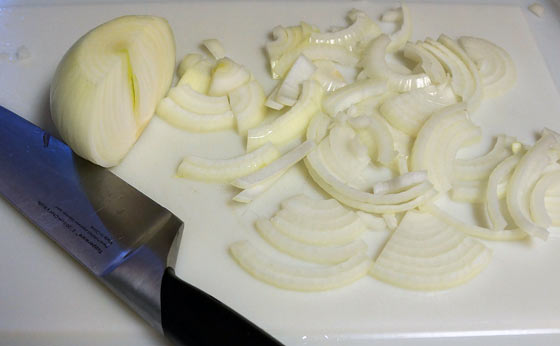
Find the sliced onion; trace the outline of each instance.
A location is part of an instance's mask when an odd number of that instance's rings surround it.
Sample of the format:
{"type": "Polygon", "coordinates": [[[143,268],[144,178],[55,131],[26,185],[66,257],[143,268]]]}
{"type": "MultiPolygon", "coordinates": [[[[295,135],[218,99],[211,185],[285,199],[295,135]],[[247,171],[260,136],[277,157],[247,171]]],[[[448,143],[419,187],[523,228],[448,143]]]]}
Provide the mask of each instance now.
{"type": "Polygon", "coordinates": [[[290,69],[276,92],[275,101],[283,105],[292,106],[296,103],[299,96],[302,82],[310,78],[317,68],[310,60],[303,55],[300,55],[296,60],[290,69]]]}
{"type": "Polygon", "coordinates": [[[310,78],[318,82],[326,92],[334,91],[343,87],[347,85],[346,80],[339,70],[333,62],[328,60],[317,60],[313,62],[317,68],[310,78]]]}
{"type": "Polygon", "coordinates": [[[230,92],[228,96],[232,111],[236,118],[237,130],[240,135],[246,135],[248,130],[258,125],[262,121],[265,116],[266,111],[264,106],[265,98],[264,92],[260,84],[255,79],[230,92]]]}
{"type": "Polygon", "coordinates": [[[475,63],[479,71],[484,91],[484,97],[496,97],[501,95],[510,89],[516,83],[517,75],[515,65],[509,54],[504,49],[485,39],[474,37],[464,36],[459,38],[458,42],[468,55],[475,63]]]}
{"type": "Polygon", "coordinates": [[[355,213],[361,218],[364,223],[368,228],[368,229],[377,231],[378,230],[383,230],[387,229],[387,225],[383,217],[381,217],[365,212],[359,210],[355,213]]]}
{"type": "Polygon", "coordinates": [[[478,108],[483,97],[482,82],[478,69],[473,61],[469,56],[459,45],[456,41],[443,34],[439,36],[438,41],[441,43],[460,59],[464,63],[468,70],[470,74],[473,81],[473,90],[469,97],[467,101],[469,111],[472,111],[478,108]]]}
{"type": "Polygon", "coordinates": [[[488,179],[486,194],[485,193],[486,207],[492,228],[495,230],[502,230],[507,226],[507,222],[502,213],[500,207],[499,199],[500,199],[499,189],[498,189],[500,182],[504,181],[508,182],[510,174],[511,174],[521,159],[522,153],[518,153],[507,158],[495,167],[488,179]]]}
{"type": "Polygon", "coordinates": [[[432,83],[437,84],[443,83],[447,80],[447,76],[445,71],[443,67],[436,57],[431,53],[424,48],[419,44],[414,44],[408,41],[404,47],[403,53],[405,57],[409,59],[418,63],[417,67],[415,69],[419,69],[425,72],[429,77],[432,83]]]}
{"type": "Polygon", "coordinates": [[[178,86],[186,84],[190,86],[194,90],[199,93],[203,94],[207,94],[211,82],[212,76],[212,71],[216,62],[206,59],[201,59],[201,60],[186,68],[180,79],[177,84],[178,86]]]}
{"type": "Polygon", "coordinates": [[[241,203],[250,203],[257,198],[274,184],[282,175],[277,175],[279,176],[274,176],[260,184],[251,187],[243,190],[233,197],[232,200],[241,203]]]}
{"type": "Polygon", "coordinates": [[[325,44],[338,45],[350,50],[355,50],[356,46],[359,42],[368,41],[382,33],[377,24],[368,17],[364,12],[354,9],[347,15],[353,23],[348,27],[334,32],[326,33],[312,33],[309,39],[312,44],[325,44]]]}
{"type": "MultiPolygon", "coordinates": [[[[273,40],[266,43],[266,49],[272,66],[274,61],[277,61],[285,52],[293,50],[304,38],[303,30],[301,26],[293,26],[285,28],[281,26],[277,26],[272,30],[272,34],[273,40]]],[[[274,73],[274,66],[271,67],[274,73]]],[[[277,77],[273,75],[273,78],[279,78],[277,77]]]]}
{"type": "Polygon", "coordinates": [[[450,84],[455,94],[459,96],[462,102],[468,102],[474,92],[474,81],[467,67],[456,55],[441,43],[428,38],[424,43],[420,43],[420,45],[432,54],[437,57],[451,77],[450,84]]]}
{"type": "Polygon", "coordinates": [[[288,210],[295,214],[298,214],[303,217],[306,216],[314,219],[318,218],[323,219],[335,219],[353,212],[348,209],[344,208],[339,202],[334,199],[313,199],[305,195],[301,194],[282,201],[281,204],[282,209],[288,210]]]}
{"type": "Polygon", "coordinates": [[[330,125],[331,125],[332,121],[330,117],[321,112],[319,112],[314,115],[309,124],[307,128],[306,137],[307,140],[311,140],[318,144],[328,135],[330,125]]]}
{"type": "Polygon", "coordinates": [[[518,227],[529,234],[546,240],[548,236],[548,231],[534,223],[531,219],[529,209],[530,189],[536,182],[550,161],[548,154],[548,150],[559,143],[557,135],[553,133],[543,131],[543,134],[536,144],[525,153],[516,167],[510,179],[507,192],[506,199],[509,212],[518,227]]]}
{"type": "Polygon", "coordinates": [[[336,166],[338,171],[342,171],[342,175],[341,178],[348,182],[354,181],[368,165],[371,160],[367,153],[367,149],[358,142],[358,146],[354,147],[352,145],[357,137],[353,129],[347,126],[341,125],[336,125],[331,128],[328,136],[329,148],[333,158],[332,164],[336,166]]]}
{"type": "Polygon", "coordinates": [[[189,111],[183,108],[170,98],[166,97],[159,102],[156,112],[160,117],[174,126],[193,132],[207,132],[224,130],[233,128],[235,124],[234,114],[229,110],[220,114],[200,114],[189,111]]]}
{"type": "Polygon", "coordinates": [[[427,181],[428,177],[426,171],[416,171],[414,172],[409,172],[389,180],[379,182],[374,185],[373,192],[375,194],[380,194],[393,193],[400,192],[407,189],[411,187],[427,181]]]}
{"type": "MultiPolygon", "coordinates": [[[[452,183],[451,197],[454,201],[474,203],[482,203],[486,202],[487,183],[487,179],[482,179],[478,180],[459,180],[452,183]]],[[[496,193],[498,199],[505,197],[507,186],[507,179],[506,179],[499,182],[496,188],[497,189],[496,193]]]]}
{"type": "Polygon", "coordinates": [[[210,96],[197,92],[189,84],[184,84],[171,88],[167,96],[184,109],[194,113],[203,114],[220,114],[230,111],[230,107],[227,96],[210,96]]]}
{"type": "Polygon", "coordinates": [[[276,229],[272,223],[265,219],[261,219],[256,222],[256,227],[262,237],[270,244],[280,251],[305,261],[323,264],[336,264],[347,260],[353,256],[363,252],[367,249],[367,244],[362,240],[355,240],[341,246],[325,246],[309,245],[292,239],[276,229]]]}
{"type": "Polygon", "coordinates": [[[352,257],[346,261],[337,265],[317,268],[312,268],[305,266],[290,265],[274,260],[257,249],[247,241],[240,241],[230,245],[230,252],[243,269],[258,279],[275,286],[282,288],[301,291],[318,291],[336,288],[347,285],[361,278],[366,275],[371,266],[371,261],[364,253],[360,253],[352,257]]]}
{"type": "Polygon", "coordinates": [[[470,159],[456,159],[454,163],[454,174],[457,180],[474,180],[487,178],[495,167],[499,163],[512,154],[511,145],[517,140],[513,137],[503,135],[498,136],[495,144],[491,150],[486,154],[482,156],[470,159]]]}
{"type": "Polygon", "coordinates": [[[359,60],[358,56],[352,52],[342,47],[325,44],[310,44],[303,49],[302,48],[301,54],[314,61],[317,60],[329,60],[336,63],[347,66],[356,66],[359,60]]]}
{"type": "Polygon", "coordinates": [[[408,7],[405,3],[401,2],[402,22],[401,28],[397,31],[391,34],[391,43],[387,47],[387,52],[391,53],[399,50],[403,48],[406,43],[410,38],[412,34],[412,24],[410,12],[408,7]]]}
{"type": "Polygon", "coordinates": [[[362,59],[360,63],[366,73],[370,78],[386,80],[388,88],[395,91],[402,92],[425,87],[431,84],[430,78],[425,73],[415,74],[405,74],[392,70],[388,65],[385,59],[385,55],[391,42],[389,36],[382,34],[371,42],[371,43],[365,51],[362,59]]]}
{"type": "Polygon", "coordinates": [[[277,94],[281,84],[279,82],[270,93],[267,98],[265,102],[265,106],[272,109],[276,110],[280,110],[285,106],[282,104],[277,102],[276,100],[277,94]]]}
{"type": "Polygon", "coordinates": [[[342,225],[340,222],[332,225],[325,222],[321,222],[317,225],[306,225],[302,224],[301,219],[295,219],[287,217],[285,213],[278,213],[270,219],[272,223],[276,228],[287,236],[304,243],[314,245],[342,245],[357,239],[367,228],[360,218],[355,215],[351,218],[344,219],[342,225]]]}
{"type": "Polygon", "coordinates": [[[224,58],[225,56],[225,50],[222,44],[219,40],[215,39],[207,39],[202,42],[203,46],[207,49],[214,58],[218,60],[224,58]]]}
{"type": "Polygon", "coordinates": [[[436,87],[432,85],[424,88],[412,90],[406,93],[398,94],[393,97],[386,100],[380,107],[380,112],[391,125],[403,132],[411,136],[416,136],[418,132],[426,120],[431,114],[457,102],[455,95],[444,85],[436,87]]]}
{"type": "Polygon", "coordinates": [[[526,237],[526,233],[518,229],[510,230],[494,230],[466,223],[454,217],[436,206],[432,203],[423,204],[420,209],[428,212],[452,227],[468,235],[479,238],[489,240],[497,240],[504,241],[519,240],[526,237]]]}
{"type": "Polygon", "coordinates": [[[451,179],[453,175],[453,167],[452,163],[458,150],[466,143],[480,137],[480,129],[476,126],[468,119],[464,104],[458,104],[443,109],[435,113],[428,119],[419,132],[413,147],[410,159],[410,166],[413,171],[427,170],[429,179],[434,184],[434,188],[441,192],[445,192],[451,188],[451,179]]]}
{"type": "Polygon", "coordinates": [[[177,170],[178,176],[197,180],[219,182],[229,182],[240,177],[245,176],[253,172],[270,163],[280,156],[279,150],[271,144],[267,144],[252,152],[237,157],[226,159],[211,159],[198,157],[193,155],[187,156],[183,159],[177,170]]]}
{"type": "Polygon", "coordinates": [[[203,55],[196,53],[190,53],[186,55],[185,55],[181,61],[177,69],[177,75],[180,79],[183,76],[187,69],[191,68],[193,66],[199,62],[203,59],[203,55]]]}
{"type": "Polygon", "coordinates": [[[373,265],[370,274],[382,281],[401,287],[418,290],[438,290],[453,287],[467,282],[483,270],[489,262],[491,257],[491,250],[487,248],[481,243],[464,235],[428,214],[411,211],[406,214],[398,228],[394,232],[373,265]]]}
{"type": "Polygon", "coordinates": [[[299,100],[291,109],[276,119],[270,124],[263,125],[249,130],[248,135],[247,144],[248,152],[268,142],[272,143],[276,145],[281,145],[303,134],[310,120],[320,109],[320,103],[323,92],[321,86],[315,81],[309,80],[302,83],[302,91],[299,100]]]}
{"type": "Polygon", "coordinates": [[[209,87],[208,94],[212,96],[223,96],[238,88],[251,80],[251,73],[244,67],[227,58],[224,58],[217,61],[213,69],[212,79],[209,87]]]}
{"type": "Polygon", "coordinates": [[[373,111],[370,115],[357,117],[350,120],[349,122],[353,127],[358,128],[365,129],[371,133],[375,141],[377,155],[376,160],[385,165],[389,165],[395,157],[396,153],[394,149],[394,143],[392,134],[383,118],[373,111]]]}
{"type": "Polygon", "coordinates": [[[376,195],[353,188],[341,181],[332,174],[326,166],[318,150],[314,150],[303,160],[312,179],[325,191],[342,203],[354,208],[367,212],[378,213],[394,213],[408,210],[418,206],[435,196],[436,192],[428,182],[420,184],[408,190],[396,194],[376,195]]]}
{"type": "Polygon", "coordinates": [[[398,226],[398,221],[394,213],[384,213],[382,216],[388,229],[392,231],[394,231],[398,226]]]}
{"type": "Polygon", "coordinates": [[[257,185],[266,184],[270,180],[276,180],[290,168],[301,160],[315,147],[315,143],[312,141],[306,141],[267,165],[248,175],[237,179],[231,183],[232,185],[242,189],[246,189],[254,187],[257,185]]]}
{"type": "Polygon", "coordinates": [[[373,96],[377,96],[385,93],[387,89],[386,85],[383,81],[370,79],[360,80],[337,90],[327,95],[323,100],[323,108],[327,114],[333,117],[339,112],[346,110],[351,106],[368,98],[373,96]]]}
{"type": "Polygon", "coordinates": [[[530,196],[530,211],[533,219],[536,224],[544,228],[551,226],[552,220],[547,211],[545,203],[545,192],[551,187],[560,183],[560,171],[556,170],[542,175],[535,185],[530,196]]]}

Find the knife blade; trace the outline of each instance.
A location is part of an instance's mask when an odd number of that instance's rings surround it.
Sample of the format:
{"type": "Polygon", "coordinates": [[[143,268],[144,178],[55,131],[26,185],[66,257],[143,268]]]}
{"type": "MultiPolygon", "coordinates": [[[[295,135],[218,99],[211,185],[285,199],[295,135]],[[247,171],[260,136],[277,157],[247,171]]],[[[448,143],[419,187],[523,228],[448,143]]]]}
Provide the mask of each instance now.
{"type": "Polygon", "coordinates": [[[173,271],[184,223],[170,212],[104,168],[95,165],[75,155],[67,145],[38,127],[0,105],[0,194],[35,225],[106,285],[152,326],[161,332],[174,343],[181,345],[279,345],[282,344],[256,325],[211,296],[178,278],[173,271]]]}

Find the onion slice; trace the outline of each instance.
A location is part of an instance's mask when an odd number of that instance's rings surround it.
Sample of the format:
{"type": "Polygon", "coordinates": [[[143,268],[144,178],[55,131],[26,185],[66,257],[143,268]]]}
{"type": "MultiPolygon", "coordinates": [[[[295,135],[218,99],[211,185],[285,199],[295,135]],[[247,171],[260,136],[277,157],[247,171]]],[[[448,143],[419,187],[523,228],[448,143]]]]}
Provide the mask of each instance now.
{"type": "Polygon", "coordinates": [[[197,180],[219,182],[229,182],[240,177],[245,176],[253,172],[270,163],[280,156],[278,149],[270,143],[261,147],[256,150],[237,157],[226,159],[209,159],[191,155],[184,158],[178,168],[177,172],[178,176],[197,180]]]}
{"type": "Polygon", "coordinates": [[[530,210],[532,217],[536,224],[544,228],[551,226],[552,220],[547,211],[545,203],[545,192],[551,187],[560,183],[560,171],[553,171],[542,175],[535,185],[530,196],[530,210]]]}
{"type": "Polygon", "coordinates": [[[499,201],[500,198],[498,188],[500,182],[505,180],[509,182],[509,177],[521,159],[521,153],[518,153],[507,158],[496,166],[489,176],[488,180],[486,193],[485,195],[486,207],[490,221],[494,230],[502,230],[507,226],[507,222],[502,214],[499,201]]]}
{"type": "Polygon", "coordinates": [[[270,180],[276,180],[286,172],[291,167],[304,158],[315,146],[314,142],[310,141],[306,141],[272,162],[256,171],[246,176],[237,179],[231,183],[232,185],[242,189],[254,188],[257,185],[265,184],[270,180]]]}
{"type": "Polygon", "coordinates": [[[250,151],[263,145],[268,142],[277,145],[281,145],[303,134],[304,134],[310,120],[320,109],[320,103],[323,93],[321,86],[316,81],[308,80],[302,83],[302,91],[298,101],[291,109],[280,116],[271,123],[248,130],[247,149],[250,151]]]}
{"type": "Polygon", "coordinates": [[[326,113],[332,117],[336,116],[336,114],[347,109],[351,106],[373,96],[377,96],[386,92],[387,88],[385,82],[379,80],[369,79],[359,81],[355,82],[326,95],[323,100],[323,108],[326,113]]]}
{"type": "Polygon", "coordinates": [[[460,285],[470,280],[482,271],[491,260],[491,250],[485,247],[482,243],[465,236],[451,227],[435,218],[429,214],[409,211],[396,229],[371,268],[370,274],[380,280],[400,287],[417,290],[440,290],[460,285]]]}
{"type": "Polygon", "coordinates": [[[213,69],[212,78],[209,88],[208,94],[212,96],[223,96],[245,84],[251,80],[251,74],[247,69],[228,58],[224,58],[217,61],[213,69]]]}
{"type": "Polygon", "coordinates": [[[528,203],[530,196],[530,189],[535,184],[545,168],[550,162],[550,158],[547,151],[559,143],[558,134],[551,131],[543,131],[543,134],[536,144],[525,153],[516,167],[510,179],[507,192],[506,199],[509,212],[518,227],[532,236],[538,237],[542,239],[547,239],[548,235],[548,231],[534,223],[531,218],[528,203]]]}
{"type": "Polygon", "coordinates": [[[237,130],[240,135],[246,135],[249,129],[255,127],[264,119],[266,112],[264,105],[265,99],[265,94],[260,84],[255,79],[230,92],[228,96],[232,111],[236,118],[237,130]]]}
{"type": "Polygon", "coordinates": [[[438,207],[432,203],[423,204],[420,209],[429,213],[441,220],[450,226],[468,235],[487,240],[511,241],[523,239],[528,235],[520,229],[508,230],[494,230],[466,223],[456,218],[438,207]]]}
{"type": "Polygon", "coordinates": [[[201,114],[220,114],[230,111],[230,107],[227,96],[210,96],[200,93],[195,90],[188,84],[184,84],[171,88],[167,96],[184,109],[191,112],[201,114]]]}
{"type": "Polygon", "coordinates": [[[470,159],[456,159],[454,163],[454,174],[456,179],[461,180],[474,180],[488,178],[493,169],[502,161],[512,154],[511,147],[516,140],[514,137],[503,135],[499,135],[492,149],[486,154],[482,156],[470,159]]]}
{"type": "Polygon", "coordinates": [[[235,124],[234,114],[229,110],[220,114],[201,114],[189,111],[183,108],[170,98],[167,97],[162,99],[158,105],[156,112],[160,117],[172,125],[193,132],[205,132],[218,131],[233,128],[235,124]]]}
{"type": "Polygon", "coordinates": [[[314,267],[291,265],[280,262],[271,258],[257,249],[247,241],[239,241],[230,245],[230,252],[242,268],[253,276],[262,281],[281,288],[302,291],[318,291],[336,288],[350,284],[366,275],[371,266],[371,261],[364,253],[360,253],[341,263],[333,266],[319,267],[314,267]]]}
{"type": "Polygon", "coordinates": [[[429,77],[432,83],[437,84],[443,83],[447,80],[447,76],[445,71],[443,67],[436,57],[431,53],[424,48],[419,44],[414,44],[410,42],[407,42],[403,50],[403,56],[418,63],[414,70],[421,70],[425,72],[429,77]]]}
{"type": "Polygon", "coordinates": [[[480,74],[485,97],[496,97],[502,95],[512,87],[516,83],[517,75],[515,65],[509,54],[502,48],[487,40],[481,38],[466,36],[458,38],[458,42],[468,55],[475,63],[480,74]]]}
{"type": "Polygon", "coordinates": [[[300,259],[310,262],[322,264],[336,264],[347,260],[353,256],[363,252],[367,249],[367,244],[362,240],[355,240],[349,243],[339,246],[325,246],[309,245],[292,239],[276,229],[274,225],[269,221],[265,219],[261,219],[256,222],[256,227],[260,235],[270,244],[280,251],[300,259]]]}
{"type": "Polygon", "coordinates": [[[368,77],[376,79],[386,80],[388,88],[400,92],[405,92],[414,89],[426,87],[431,84],[430,78],[425,73],[413,74],[404,74],[391,69],[388,65],[385,59],[385,55],[392,40],[386,34],[382,34],[371,42],[371,43],[365,51],[362,59],[360,63],[368,77]]]}

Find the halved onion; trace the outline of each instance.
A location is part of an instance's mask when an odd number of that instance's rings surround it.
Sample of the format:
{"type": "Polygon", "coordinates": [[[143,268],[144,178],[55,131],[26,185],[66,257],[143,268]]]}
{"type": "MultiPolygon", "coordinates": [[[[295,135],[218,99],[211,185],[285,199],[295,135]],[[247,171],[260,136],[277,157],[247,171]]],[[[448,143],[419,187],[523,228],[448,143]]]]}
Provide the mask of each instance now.
{"type": "Polygon", "coordinates": [[[268,142],[277,145],[281,145],[303,134],[310,120],[320,109],[320,103],[323,93],[321,86],[316,81],[308,80],[302,83],[302,91],[298,102],[288,111],[276,119],[270,124],[265,125],[248,130],[247,149],[250,151],[259,147],[268,142]]]}
{"type": "Polygon", "coordinates": [[[487,40],[480,38],[467,36],[463,36],[458,39],[459,43],[471,59],[475,62],[481,77],[485,97],[496,97],[501,95],[510,89],[516,83],[517,75],[515,65],[509,54],[502,48],[487,40]]]}
{"type": "Polygon", "coordinates": [[[255,79],[245,84],[230,92],[228,96],[232,111],[236,118],[237,130],[240,135],[246,135],[249,129],[255,127],[262,121],[265,116],[266,111],[264,106],[265,98],[264,92],[260,84],[255,79]]]}
{"type": "Polygon", "coordinates": [[[402,92],[425,87],[431,84],[430,78],[425,73],[413,74],[404,74],[396,71],[390,68],[385,60],[385,56],[392,40],[386,34],[382,34],[372,41],[366,50],[360,63],[366,73],[370,78],[386,80],[388,88],[395,91],[402,92]]]}
{"type": "Polygon", "coordinates": [[[177,172],[178,176],[188,178],[205,181],[224,182],[229,182],[240,177],[245,176],[253,172],[270,163],[280,156],[278,149],[273,144],[266,144],[256,150],[237,157],[226,159],[209,159],[191,155],[184,158],[178,168],[177,172]]]}
{"type": "Polygon", "coordinates": [[[286,264],[275,260],[257,249],[247,241],[240,241],[230,245],[230,252],[240,265],[244,269],[250,274],[262,281],[281,288],[303,291],[318,291],[336,288],[347,285],[365,276],[371,266],[371,260],[362,252],[352,257],[346,261],[334,266],[318,267],[299,266],[286,264]]]}
{"type": "Polygon", "coordinates": [[[52,119],[61,136],[76,154],[102,166],[109,167],[118,164],[132,147],[152,117],[159,101],[164,97],[172,82],[175,63],[175,46],[173,34],[167,21],[163,18],[150,16],[125,16],[114,19],[95,28],[80,38],[66,53],[57,67],[50,89],[50,106],[52,119]]]}
{"type": "Polygon", "coordinates": [[[451,227],[435,218],[429,214],[409,211],[396,229],[371,268],[370,274],[382,281],[404,288],[419,290],[440,290],[460,285],[470,280],[482,271],[491,260],[491,250],[485,247],[482,243],[465,236],[451,227]]]}

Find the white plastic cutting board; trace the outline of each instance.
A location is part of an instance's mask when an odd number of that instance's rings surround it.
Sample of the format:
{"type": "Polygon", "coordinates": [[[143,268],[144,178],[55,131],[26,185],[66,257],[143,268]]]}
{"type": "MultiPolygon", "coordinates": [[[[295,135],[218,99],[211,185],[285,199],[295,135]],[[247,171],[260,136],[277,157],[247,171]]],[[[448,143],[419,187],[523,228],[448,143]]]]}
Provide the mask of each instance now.
{"type": "MultiPolygon", "coordinates": [[[[350,287],[322,293],[304,293],[281,290],[257,281],[240,269],[228,255],[227,244],[240,239],[251,239],[259,246],[267,246],[255,234],[252,223],[257,216],[270,216],[283,198],[302,192],[321,195],[300,166],[293,169],[264,197],[248,206],[230,203],[236,189],[225,186],[200,184],[174,177],[175,168],[183,155],[192,153],[210,157],[227,157],[242,153],[243,143],[232,133],[194,135],[171,127],[156,117],[115,173],[178,215],[186,224],[177,269],[179,276],[220,299],[290,345],[368,345],[372,343],[396,345],[491,344],[560,344],[560,240],[497,244],[488,243],[494,250],[494,259],[484,272],[466,285],[447,291],[427,293],[402,290],[366,277],[350,287]]],[[[176,36],[178,60],[186,53],[197,51],[203,38],[218,38],[223,42],[229,56],[250,68],[267,91],[275,84],[269,77],[262,48],[273,26],[298,24],[301,19],[327,29],[330,25],[345,25],[344,16],[354,6],[375,17],[391,5],[366,2],[318,2],[191,2],[187,3],[53,6],[29,6],[0,8],[0,52],[12,52],[23,44],[30,50],[31,59],[20,62],[0,60],[0,104],[55,133],[48,111],[48,87],[57,63],[69,46],[84,33],[102,22],[123,14],[145,14],[160,15],[168,19],[176,36]]],[[[0,345],[162,345],[166,342],[0,198],[0,345]]],[[[414,22],[414,40],[445,33],[450,36],[469,35],[484,37],[500,45],[510,52],[518,68],[518,84],[504,97],[484,102],[473,118],[484,130],[488,144],[492,135],[505,132],[533,144],[536,132],[546,126],[560,131],[560,98],[519,6],[420,4],[410,4],[414,22]]],[[[373,244],[380,245],[385,235],[369,235],[373,244]]],[[[462,218],[470,218],[468,211],[457,210],[462,218]]]]}

